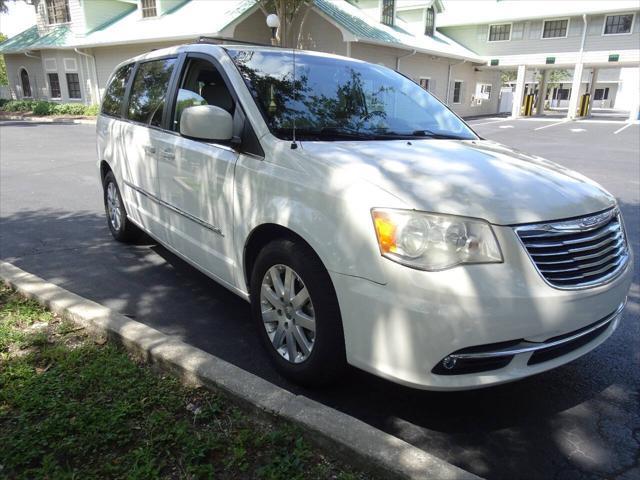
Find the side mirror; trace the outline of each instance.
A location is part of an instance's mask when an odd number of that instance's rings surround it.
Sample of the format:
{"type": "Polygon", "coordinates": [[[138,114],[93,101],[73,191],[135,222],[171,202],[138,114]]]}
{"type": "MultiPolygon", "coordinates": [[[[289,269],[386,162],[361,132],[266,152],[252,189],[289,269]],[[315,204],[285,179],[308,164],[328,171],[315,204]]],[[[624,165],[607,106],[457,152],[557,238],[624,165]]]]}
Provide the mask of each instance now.
{"type": "Polygon", "coordinates": [[[233,136],[233,120],[231,114],[225,110],[219,107],[211,105],[200,105],[185,108],[180,118],[180,132],[183,136],[196,139],[216,141],[230,141],[233,136]]]}

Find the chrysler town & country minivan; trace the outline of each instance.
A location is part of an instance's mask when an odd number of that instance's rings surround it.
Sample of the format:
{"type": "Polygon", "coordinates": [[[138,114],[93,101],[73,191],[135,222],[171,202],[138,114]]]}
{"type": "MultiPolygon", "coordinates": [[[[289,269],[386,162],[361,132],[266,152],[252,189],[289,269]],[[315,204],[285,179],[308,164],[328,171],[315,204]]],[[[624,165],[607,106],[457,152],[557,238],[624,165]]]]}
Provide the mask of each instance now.
{"type": "Polygon", "coordinates": [[[118,65],[106,89],[97,124],[99,164],[109,228],[116,240],[130,241],[140,230],[250,303],[256,329],[277,369],[288,378],[305,385],[319,385],[334,379],[348,364],[410,387],[437,390],[469,389],[511,381],[562,365],[592,350],[610,336],[619,323],[631,280],[631,256],[622,218],[614,197],[588,178],[553,163],[483,139],[438,100],[409,79],[385,67],[328,54],[300,51],[289,50],[259,46],[201,43],[154,51],[118,65]]]}

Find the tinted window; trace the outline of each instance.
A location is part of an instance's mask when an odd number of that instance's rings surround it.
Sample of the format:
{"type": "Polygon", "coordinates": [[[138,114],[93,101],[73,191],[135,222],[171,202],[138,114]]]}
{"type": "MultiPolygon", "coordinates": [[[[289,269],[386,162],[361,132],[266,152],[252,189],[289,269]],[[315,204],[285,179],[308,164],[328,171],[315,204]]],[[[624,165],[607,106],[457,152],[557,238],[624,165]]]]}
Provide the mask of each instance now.
{"type": "Polygon", "coordinates": [[[472,131],[446,107],[417,84],[396,72],[385,67],[352,60],[301,53],[296,55],[295,82],[292,69],[293,60],[290,52],[246,50],[230,49],[228,50],[273,133],[283,139],[291,138],[294,121],[297,135],[314,137],[331,135],[338,130],[344,137],[345,131],[361,137],[365,135],[378,139],[382,137],[416,135],[420,132],[426,132],[432,135],[447,135],[468,139],[476,139],[472,131]]]}
{"type": "Polygon", "coordinates": [[[133,63],[122,67],[115,73],[110,83],[105,92],[102,107],[102,112],[109,115],[120,117],[126,88],[130,74],[133,68],[133,63]]]}
{"type": "Polygon", "coordinates": [[[154,126],[161,126],[163,109],[164,107],[169,83],[176,59],[174,58],[146,62],[141,64],[136,73],[130,97],[127,115],[129,119],[154,126]]]}
{"type": "Polygon", "coordinates": [[[181,76],[173,121],[173,129],[179,131],[180,118],[185,108],[198,105],[213,105],[224,109],[233,115],[234,107],[234,102],[218,70],[210,62],[200,59],[194,58],[188,60],[181,76]]]}

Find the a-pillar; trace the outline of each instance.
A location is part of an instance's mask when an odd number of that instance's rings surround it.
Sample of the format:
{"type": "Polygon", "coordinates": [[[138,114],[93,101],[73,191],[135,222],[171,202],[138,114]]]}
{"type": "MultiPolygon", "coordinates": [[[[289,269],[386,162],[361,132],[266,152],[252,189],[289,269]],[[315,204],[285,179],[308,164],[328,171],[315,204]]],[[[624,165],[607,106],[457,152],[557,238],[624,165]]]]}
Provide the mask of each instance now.
{"type": "Polygon", "coordinates": [[[568,109],[567,118],[570,119],[575,119],[577,116],[577,110],[580,97],[580,93],[582,80],[583,70],[583,63],[576,63],[573,74],[572,86],[568,109]]]}
{"type": "Polygon", "coordinates": [[[519,65],[517,72],[516,87],[513,98],[512,113],[512,117],[516,118],[521,116],[521,110],[525,85],[526,67],[525,65],[519,65]]]}

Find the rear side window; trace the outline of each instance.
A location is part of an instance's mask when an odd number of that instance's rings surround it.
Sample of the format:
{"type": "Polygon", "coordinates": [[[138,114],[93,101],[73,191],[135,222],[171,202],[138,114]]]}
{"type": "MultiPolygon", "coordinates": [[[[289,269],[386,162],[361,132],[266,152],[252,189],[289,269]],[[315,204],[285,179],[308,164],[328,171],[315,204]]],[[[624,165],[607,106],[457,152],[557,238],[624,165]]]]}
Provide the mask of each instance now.
{"type": "Polygon", "coordinates": [[[176,60],[176,58],[151,61],[140,64],[135,76],[131,92],[127,114],[128,119],[153,126],[161,126],[162,120],[162,115],[166,99],[169,83],[176,60]]]}
{"type": "Polygon", "coordinates": [[[120,117],[126,89],[129,77],[133,68],[133,64],[129,64],[124,66],[117,70],[105,92],[102,107],[102,113],[113,116],[120,117]]]}

